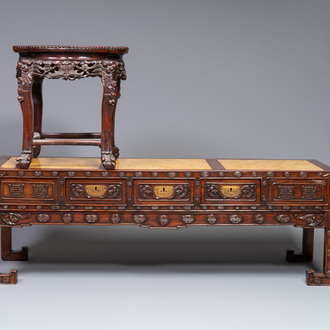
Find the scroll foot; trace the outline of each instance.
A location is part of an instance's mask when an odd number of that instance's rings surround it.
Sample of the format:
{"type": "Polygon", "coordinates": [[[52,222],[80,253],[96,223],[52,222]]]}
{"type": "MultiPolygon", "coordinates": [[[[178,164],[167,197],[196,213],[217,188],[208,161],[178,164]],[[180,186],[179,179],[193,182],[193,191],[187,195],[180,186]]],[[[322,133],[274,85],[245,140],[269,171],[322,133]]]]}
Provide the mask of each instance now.
{"type": "Polygon", "coordinates": [[[330,271],[326,271],[328,272],[325,274],[316,274],[314,270],[310,269],[309,268],[306,272],[306,284],[312,286],[317,286],[321,285],[323,286],[330,285],[330,271]]]}
{"type": "Polygon", "coordinates": [[[0,273],[0,284],[17,284],[17,270],[13,269],[11,269],[9,273],[0,273]]]}
{"type": "Polygon", "coordinates": [[[101,159],[103,166],[106,170],[110,170],[115,169],[116,163],[116,159],[112,153],[102,153],[101,158],[101,159]]]}
{"type": "Polygon", "coordinates": [[[28,169],[30,165],[32,158],[32,153],[30,152],[22,152],[22,154],[18,157],[16,159],[16,167],[20,169],[28,169]]]}

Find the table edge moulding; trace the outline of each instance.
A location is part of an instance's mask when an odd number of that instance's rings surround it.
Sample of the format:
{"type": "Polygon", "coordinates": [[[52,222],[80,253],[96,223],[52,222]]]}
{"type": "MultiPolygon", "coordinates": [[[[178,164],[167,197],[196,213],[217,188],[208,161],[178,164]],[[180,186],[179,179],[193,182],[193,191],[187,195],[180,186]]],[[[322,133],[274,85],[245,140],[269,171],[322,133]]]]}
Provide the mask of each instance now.
{"type": "MultiPolygon", "coordinates": [[[[28,248],[24,247],[18,251],[12,250],[12,229],[35,225],[56,225],[69,226],[78,225],[95,226],[134,225],[146,228],[176,229],[194,226],[292,226],[303,229],[302,242],[302,252],[298,254],[291,250],[287,251],[286,258],[287,262],[309,262],[313,260],[314,229],[324,230],[323,255],[323,270],[319,274],[309,268],[306,273],[306,284],[311,285],[330,285],[330,238],[329,193],[330,167],[316,160],[225,159],[220,157],[211,159],[159,159],[119,158],[119,150],[114,141],[114,116],[120,92],[120,81],[127,78],[122,57],[129,50],[125,47],[61,46],[14,46],[14,51],[19,53],[17,71],[19,100],[23,115],[23,139],[22,152],[19,157],[0,156],[0,202],[1,258],[5,261],[15,261],[28,260],[28,248]],[[42,108],[41,86],[43,78],[73,80],[92,76],[100,76],[103,84],[102,121],[101,133],[61,133],[41,132],[42,108]],[[54,144],[93,145],[101,147],[101,158],[81,158],[39,157],[40,146],[54,144]]],[[[13,269],[8,273],[0,273],[0,284],[17,284],[17,271],[13,269]]]]}

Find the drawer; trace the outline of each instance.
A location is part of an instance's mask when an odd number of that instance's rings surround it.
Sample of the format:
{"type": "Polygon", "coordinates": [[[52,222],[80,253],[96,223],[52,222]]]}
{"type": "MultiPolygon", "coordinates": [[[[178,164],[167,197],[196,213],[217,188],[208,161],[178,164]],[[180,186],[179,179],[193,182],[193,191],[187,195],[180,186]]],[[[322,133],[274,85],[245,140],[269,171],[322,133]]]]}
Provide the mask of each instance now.
{"type": "Polygon", "coordinates": [[[44,179],[36,181],[21,179],[14,179],[10,180],[1,180],[1,203],[20,204],[57,204],[57,179],[44,179]]]}
{"type": "Polygon", "coordinates": [[[193,205],[194,201],[194,179],[181,180],[165,179],[163,180],[134,180],[133,186],[134,188],[134,196],[133,200],[135,205],[149,204],[156,205],[193,205]]]}
{"type": "Polygon", "coordinates": [[[269,180],[269,200],[270,204],[310,204],[315,205],[322,204],[326,204],[328,199],[328,189],[326,180],[274,180],[269,180]]]}
{"type": "Polygon", "coordinates": [[[260,193],[261,189],[261,180],[238,180],[224,179],[218,180],[202,179],[201,182],[201,204],[253,204],[257,205],[261,203],[260,193]]]}
{"type": "Polygon", "coordinates": [[[95,205],[126,204],[126,179],[107,179],[109,180],[101,179],[86,180],[72,179],[67,179],[65,183],[65,187],[66,195],[65,200],[66,204],[72,204],[77,205],[82,204],[95,205]]]}

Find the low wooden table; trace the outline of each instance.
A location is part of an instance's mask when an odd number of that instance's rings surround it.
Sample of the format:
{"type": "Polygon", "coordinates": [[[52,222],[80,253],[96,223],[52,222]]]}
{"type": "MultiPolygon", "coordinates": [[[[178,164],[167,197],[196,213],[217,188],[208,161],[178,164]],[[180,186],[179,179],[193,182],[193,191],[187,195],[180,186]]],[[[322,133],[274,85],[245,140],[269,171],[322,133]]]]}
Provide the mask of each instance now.
{"type": "Polygon", "coordinates": [[[101,150],[101,157],[104,168],[109,170],[115,168],[115,162],[119,155],[119,149],[115,144],[115,136],[114,132],[116,107],[120,92],[120,82],[127,78],[122,57],[128,52],[128,47],[94,46],[36,46],[32,45],[26,46],[13,46],[13,50],[19,53],[19,59],[17,65],[18,99],[21,106],[23,117],[23,134],[22,153],[17,159],[16,168],[24,169],[28,168],[33,157],[38,157],[41,145],[80,145],[99,146],[101,150]],[[103,85],[103,92],[101,114],[101,133],[66,133],[42,132],[42,85],[44,78],[71,80],[81,79],[88,77],[100,77],[103,85]]]}
{"type": "MultiPolygon", "coordinates": [[[[1,256],[3,260],[28,260],[28,250],[12,251],[11,244],[11,228],[41,224],[68,225],[136,225],[149,228],[184,228],[189,226],[250,225],[257,226],[274,225],[278,226],[289,225],[303,228],[303,241],[302,254],[296,254],[292,251],[287,252],[287,261],[311,261],[313,257],[314,228],[324,228],[324,272],[318,275],[312,270],[307,270],[307,285],[330,285],[330,262],[329,185],[330,167],[313,160],[249,160],[225,159],[118,159],[115,171],[107,171],[102,168],[101,160],[96,158],[34,158],[29,169],[17,169],[15,157],[1,157],[0,166],[1,190],[0,201],[1,245],[1,256]]],[[[12,271],[8,276],[1,274],[0,281],[14,283],[12,271]]]]}

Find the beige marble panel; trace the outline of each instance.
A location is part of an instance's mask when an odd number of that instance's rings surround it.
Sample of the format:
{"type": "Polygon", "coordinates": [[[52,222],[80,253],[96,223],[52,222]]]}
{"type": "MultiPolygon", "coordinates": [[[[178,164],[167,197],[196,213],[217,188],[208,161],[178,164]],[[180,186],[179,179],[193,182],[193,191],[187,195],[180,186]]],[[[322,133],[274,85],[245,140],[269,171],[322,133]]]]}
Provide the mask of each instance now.
{"type": "Polygon", "coordinates": [[[271,171],[308,171],[310,170],[323,171],[323,169],[310,162],[306,160],[268,160],[236,159],[217,159],[225,169],[230,170],[248,170],[271,171]]]}
{"type": "MultiPolygon", "coordinates": [[[[202,159],[139,159],[121,158],[117,160],[116,170],[124,170],[122,169],[131,170],[212,170],[206,160],[202,159]]],[[[101,162],[99,158],[62,158],[40,157],[32,160],[30,167],[30,169],[86,169],[91,170],[100,168],[101,162]]],[[[16,161],[16,157],[11,157],[8,161],[3,164],[1,168],[7,168],[5,169],[15,168],[16,161]]]]}
{"type": "Polygon", "coordinates": [[[209,165],[206,160],[202,159],[140,159],[118,158],[116,169],[121,170],[125,169],[136,170],[210,170],[212,169],[209,165]]]}

